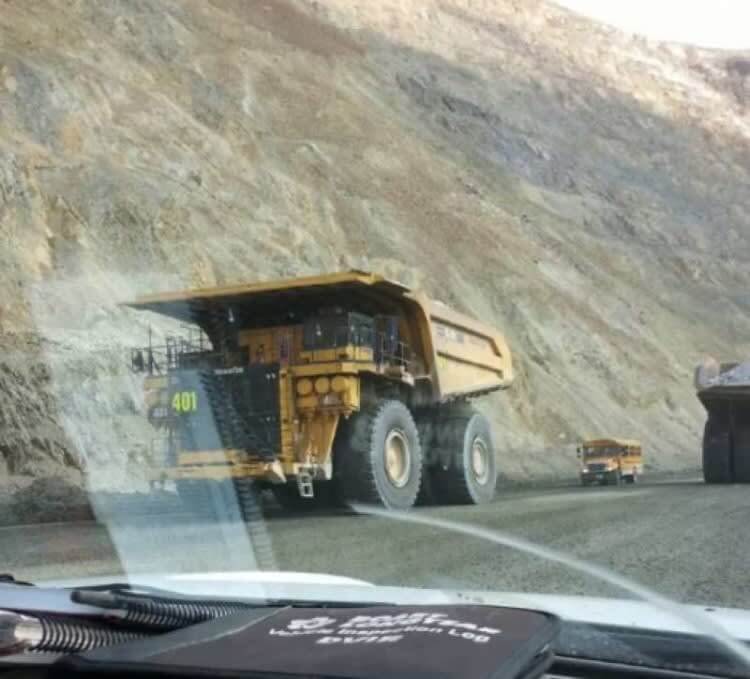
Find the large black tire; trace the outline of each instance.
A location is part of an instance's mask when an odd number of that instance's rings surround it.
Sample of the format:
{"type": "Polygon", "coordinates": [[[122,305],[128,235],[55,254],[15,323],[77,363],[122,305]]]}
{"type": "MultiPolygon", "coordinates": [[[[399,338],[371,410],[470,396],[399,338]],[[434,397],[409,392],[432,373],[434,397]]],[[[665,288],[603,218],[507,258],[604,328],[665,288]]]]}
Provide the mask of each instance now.
{"type": "Polygon", "coordinates": [[[434,415],[430,412],[426,412],[418,415],[415,419],[419,436],[423,465],[422,477],[419,491],[415,505],[422,506],[436,505],[437,501],[433,487],[432,474],[432,470],[429,463],[432,458],[432,454],[435,443],[435,436],[434,415]]]}
{"type": "Polygon", "coordinates": [[[732,462],[732,440],[728,424],[722,420],[709,416],[704,427],[702,464],[705,482],[710,484],[731,483],[733,479],[732,462]]]}
{"type": "Polygon", "coordinates": [[[411,508],[415,503],[421,486],[423,465],[418,431],[412,415],[406,405],[397,400],[384,400],[375,407],[362,410],[343,423],[337,436],[334,462],[339,489],[345,501],[379,504],[391,509],[404,510],[411,508]]]}
{"type": "Polygon", "coordinates": [[[490,502],[494,498],[497,479],[497,471],[495,451],[490,424],[485,416],[477,412],[472,412],[468,415],[463,414],[453,417],[450,413],[440,430],[442,440],[437,441],[440,449],[450,449],[450,456],[434,470],[432,477],[433,489],[438,502],[448,504],[482,504],[490,502]]]}
{"type": "Polygon", "coordinates": [[[750,483],[750,422],[736,418],[734,431],[732,439],[733,469],[734,481],[738,483],[750,483]]]}

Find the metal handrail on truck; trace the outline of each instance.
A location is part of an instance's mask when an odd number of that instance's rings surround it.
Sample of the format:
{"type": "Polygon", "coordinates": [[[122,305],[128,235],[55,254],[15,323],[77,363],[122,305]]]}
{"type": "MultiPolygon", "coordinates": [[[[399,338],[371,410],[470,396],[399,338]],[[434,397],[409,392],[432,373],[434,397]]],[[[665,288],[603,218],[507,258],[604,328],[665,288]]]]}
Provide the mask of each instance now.
{"type": "Polygon", "coordinates": [[[186,327],[187,334],[183,336],[167,335],[163,345],[154,345],[151,328],[149,328],[149,342],[147,346],[138,348],[132,348],[130,355],[131,370],[136,373],[146,373],[150,376],[164,374],[168,371],[183,367],[188,367],[194,360],[204,364],[222,356],[221,352],[213,352],[209,340],[202,330],[186,327]]]}

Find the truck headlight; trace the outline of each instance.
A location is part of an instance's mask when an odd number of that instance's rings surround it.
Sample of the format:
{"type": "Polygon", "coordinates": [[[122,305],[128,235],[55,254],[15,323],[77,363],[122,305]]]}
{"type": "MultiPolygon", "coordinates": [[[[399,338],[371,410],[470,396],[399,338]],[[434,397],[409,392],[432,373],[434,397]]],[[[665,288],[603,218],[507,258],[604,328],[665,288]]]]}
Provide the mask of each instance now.
{"type": "Polygon", "coordinates": [[[313,392],[313,381],[307,378],[302,379],[298,380],[296,387],[298,395],[302,396],[306,396],[313,392]]]}
{"type": "Polygon", "coordinates": [[[343,375],[336,375],[331,381],[331,389],[336,392],[342,392],[347,390],[349,386],[349,378],[343,375]]]}

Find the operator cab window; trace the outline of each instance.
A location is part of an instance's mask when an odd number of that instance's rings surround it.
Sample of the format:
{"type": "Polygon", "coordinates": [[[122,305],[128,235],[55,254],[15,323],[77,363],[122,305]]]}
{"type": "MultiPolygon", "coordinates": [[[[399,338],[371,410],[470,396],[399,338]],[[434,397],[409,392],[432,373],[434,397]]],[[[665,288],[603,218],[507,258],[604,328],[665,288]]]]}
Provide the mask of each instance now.
{"type": "Polygon", "coordinates": [[[374,331],[372,318],[362,314],[351,312],[326,315],[321,315],[310,318],[305,321],[303,331],[303,346],[305,350],[311,350],[337,348],[351,345],[356,346],[373,346],[374,331]]]}

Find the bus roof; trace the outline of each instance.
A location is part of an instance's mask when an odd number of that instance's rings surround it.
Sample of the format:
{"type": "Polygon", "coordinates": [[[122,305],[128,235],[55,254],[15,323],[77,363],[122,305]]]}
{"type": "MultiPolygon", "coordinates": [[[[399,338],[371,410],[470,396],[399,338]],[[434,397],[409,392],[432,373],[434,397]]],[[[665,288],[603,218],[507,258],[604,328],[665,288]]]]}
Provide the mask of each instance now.
{"type": "Polygon", "coordinates": [[[615,438],[604,438],[600,439],[590,439],[582,442],[582,446],[596,447],[610,445],[614,445],[626,447],[641,447],[641,442],[635,439],[615,438]]]}

